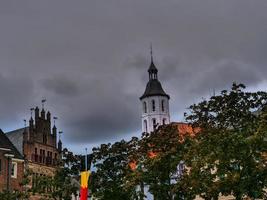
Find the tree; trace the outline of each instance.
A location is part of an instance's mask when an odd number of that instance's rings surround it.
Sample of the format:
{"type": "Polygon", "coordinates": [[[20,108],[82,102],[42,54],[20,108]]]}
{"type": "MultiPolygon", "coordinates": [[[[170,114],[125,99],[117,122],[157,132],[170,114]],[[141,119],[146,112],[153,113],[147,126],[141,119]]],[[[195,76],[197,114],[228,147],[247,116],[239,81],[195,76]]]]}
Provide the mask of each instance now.
{"type": "Polygon", "coordinates": [[[135,177],[140,177],[139,179],[147,186],[149,191],[153,196],[155,200],[167,199],[165,200],[181,199],[186,196],[187,199],[194,199],[189,189],[186,184],[178,184],[183,178],[182,174],[187,171],[184,167],[183,156],[188,144],[188,137],[192,137],[196,134],[198,130],[187,124],[183,123],[172,123],[170,124],[161,126],[152,133],[144,133],[141,140],[139,142],[138,148],[135,154],[138,155],[137,162],[137,168],[133,173],[135,177]]]}
{"type": "Polygon", "coordinates": [[[34,190],[31,192],[41,194],[43,197],[43,199],[58,199],[71,200],[72,195],[78,196],[77,192],[79,189],[79,176],[81,165],[82,156],[80,155],[74,155],[72,152],[65,148],[62,153],[62,162],[58,167],[54,176],[55,177],[38,177],[36,187],[32,189],[34,190]]]}
{"type": "Polygon", "coordinates": [[[112,199],[121,200],[133,199],[136,198],[136,193],[135,186],[130,187],[126,185],[125,177],[130,173],[129,162],[129,153],[138,139],[133,137],[132,140],[128,142],[124,140],[117,142],[113,144],[103,144],[97,148],[93,148],[93,163],[96,170],[92,175],[92,189],[93,195],[99,199],[104,200],[108,200],[112,199]]]}
{"type": "Polygon", "coordinates": [[[181,160],[182,150],[183,146],[179,139],[181,139],[176,125],[170,124],[172,125],[163,126],[159,128],[153,132],[149,134],[147,133],[143,135],[140,146],[140,150],[145,158],[143,162],[139,161],[143,168],[142,172],[143,180],[149,188],[149,192],[153,195],[155,200],[165,199],[169,200],[173,199],[174,194],[173,194],[175,174],[177,171],[177,166],[181,160]]]}
{"type": "Polygon", "coordinates": [[[200,128],[200,133],[194,138],[189,140],[191,141],[183,158],[190,169],[188,173],[180,184],[186,183],[195,195],[199,195],[206,199],[217,199],[221,195],[232,195],[238,200],[247,197],[254,198],[266,198],[264,191],[266,187],[267,174],[266,161],[263,156],[267,149],[266,147],[267,129],[266,110],[263,109],[266,104],[267,96],[266,92],[257,92],[253,93],[244,91],[245,87],[243,84],[236,84],[234,83],[230,91],[223,90],[220,95],[211,97],[211,99],[202,101],[201,103],[190,106],[191,113],[187,115],[187,119],[192,125],[200,128]]]}

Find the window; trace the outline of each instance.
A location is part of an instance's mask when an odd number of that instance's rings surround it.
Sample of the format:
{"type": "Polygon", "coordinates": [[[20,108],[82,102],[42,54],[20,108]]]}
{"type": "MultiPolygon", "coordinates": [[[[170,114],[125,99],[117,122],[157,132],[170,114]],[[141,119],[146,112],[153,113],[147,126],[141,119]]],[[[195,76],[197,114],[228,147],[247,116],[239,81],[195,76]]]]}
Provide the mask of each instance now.
{"type": "Polygon", "coordinates": [[[161,106],[163,113],[165,110],[165,101],[163,99],[161,102],[161,106]]]}
{"type": "Polygon", "coordinates": [[[167,124],[166,123],[166,119],[164,118],[162,122],[163,125],[167,124]]]}
{"type": "Polygon", "coordinates": [[[148,133],[147,132],[147,120],[144,120],[144,132],[148,133]]]}
{"type": "Polygon", "coordinates": [[[39,160],[40,163],[45,163],[45,150],[40,149],[40,153],[39,160]]]}
{"type": "Polygon", "coordinates": [[[155,100],[152,100],[152,110],[154,113],[155,109],[155,100]]]}
{"type": "Polygon", "coordinates": [[[153,126],[153,130],[155,130],[157,126],[156,121],[156,119],[154,117],[152,120],[153,126]]]}
{"type": "Polygon", "coordinates": [[[47,144],[47,136],[44,132],[43,137],[43,143],[46,144],[47,144]]]}
{"type": "Polygon", "coordinates": [[[143,112],[146,113],[147,113],[147,106],[146,102],[143,102],[143,112]]]}
{"type": "Polygon", "coordinates": [[[13,178],[17,178],[17,163],[16,162],[12,162],[11,173],[11,177],[13,178]]]}
{"type": "Polygon", "coordinates": [[[37,148],[35,148],[34,161],[37,162],[38,162],[38,155],[37,148]]]}

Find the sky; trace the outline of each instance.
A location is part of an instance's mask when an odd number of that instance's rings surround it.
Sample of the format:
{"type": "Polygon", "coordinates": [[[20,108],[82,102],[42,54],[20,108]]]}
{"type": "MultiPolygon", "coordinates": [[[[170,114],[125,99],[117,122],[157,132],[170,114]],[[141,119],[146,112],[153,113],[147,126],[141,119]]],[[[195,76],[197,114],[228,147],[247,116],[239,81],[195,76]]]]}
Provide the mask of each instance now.
{"type": "Polygon", "coordinates": [[[139,97],[143,94],[148,78],[147,70],[150,63],[150,43],[153,44],[154,62],[159,71],[159,77],[164,89],[170,96],[171,121],[183,121],[183,114],[191,104],[199,102],[203,98],[207,98],[215,92],[230,88],[233,82],[244,83],[250,91],[266,90],[267,82],[267,0],[200,0],[74,0],[1,0],[0,6],[0,127],[4,132],[23,127],[23,119],[30,119],[30,108],[37,106],[41,107],[41,99],[46,98],[45,110],[50,110],[53,116],[59,117],[56,123],[59,130],[63,131],[63,144],[76,152],[83,152],[85,147],[91,148],[100,144],[141,135],[141,108],[139,97]]]}

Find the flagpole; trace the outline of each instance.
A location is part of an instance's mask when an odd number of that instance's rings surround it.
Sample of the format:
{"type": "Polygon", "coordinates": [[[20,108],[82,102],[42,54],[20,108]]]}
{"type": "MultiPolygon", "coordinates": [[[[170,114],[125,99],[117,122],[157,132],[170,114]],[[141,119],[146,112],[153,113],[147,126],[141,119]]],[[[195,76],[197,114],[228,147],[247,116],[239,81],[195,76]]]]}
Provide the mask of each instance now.
{"type": "Polygon", "coordinates": [[[85,171],[87,171],[87,148],[85,148],[86,155],[85,156],[85,171]]]}

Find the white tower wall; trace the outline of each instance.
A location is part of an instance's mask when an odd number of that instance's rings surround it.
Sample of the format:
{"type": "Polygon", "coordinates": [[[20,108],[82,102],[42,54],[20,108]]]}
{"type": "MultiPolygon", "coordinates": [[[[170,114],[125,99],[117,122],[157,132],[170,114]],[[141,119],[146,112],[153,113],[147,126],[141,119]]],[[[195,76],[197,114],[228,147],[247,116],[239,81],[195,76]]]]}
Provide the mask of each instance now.
{"type": "Polygon", "coordinates": [[[169,101],[168,97],[164,96],[151,96],[145,98],[141,100],[142,104],[142,132],[147,132],[149,133],[154,131],[155,127],[157,127],[164,124],[169,124],[170,122],[169,105],[169,101]]]}

